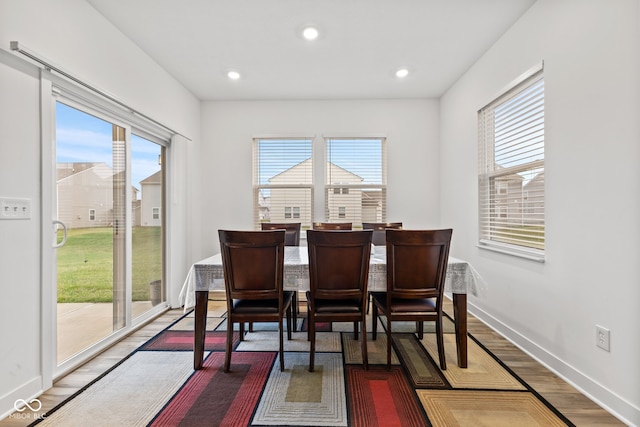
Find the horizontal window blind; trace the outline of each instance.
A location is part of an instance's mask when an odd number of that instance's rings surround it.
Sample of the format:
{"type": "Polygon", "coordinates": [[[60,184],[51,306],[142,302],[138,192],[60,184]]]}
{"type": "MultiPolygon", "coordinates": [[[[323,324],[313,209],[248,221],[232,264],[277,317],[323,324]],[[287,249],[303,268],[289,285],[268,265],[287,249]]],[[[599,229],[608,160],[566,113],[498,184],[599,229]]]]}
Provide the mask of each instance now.
{"type": "Polygon", "coordinates": [[[386,138],[326,138],[326,147],[325,222],[351,222],[354,229],[361,228],[363,222],[386,222],[386,138]]]}
{"type": "Polygon", "coordinates": [[[260,229],[262,222],[284,223],[291,222],[300,222],[303,229],[311,227],[313,210],[313,182],[312,140],[304,138],[275,138],[271,139],[254,139],[254,169],[253,173],[254,189],[254,216],[256,229],[260,229]]]}
{"type": "Polygon", "coordinates": [[[479,131],[479,233],[481,245],[495,246],[507,252],[511,250],[534,254],[543,254],[545,239],[544,128],[544,82],[542,72],[538,72],[479,111],[478,115],[479,131]]]}

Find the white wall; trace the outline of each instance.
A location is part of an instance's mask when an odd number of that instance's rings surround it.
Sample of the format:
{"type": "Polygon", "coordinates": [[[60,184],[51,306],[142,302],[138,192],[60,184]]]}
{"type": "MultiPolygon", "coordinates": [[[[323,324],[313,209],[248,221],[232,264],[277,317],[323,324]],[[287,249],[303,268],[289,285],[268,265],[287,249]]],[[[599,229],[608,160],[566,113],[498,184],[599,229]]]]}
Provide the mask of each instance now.
{"type": "MultiPolygon", "coordinates": [[[[199,152],[201,172],[197,192],[202,202],[202,217],[199,247],[201,258],[218,252],[218,228],[252,229],[253,225],[252,174],[252,137],[257,135],[286,136],[315,136],[314,144],[315,156],[323,156],[322,134],[372,135],[382,134],[387,136],[388,170],[388,221],[402,221],[406,227],[436,227],[440,221],[437,201],[439,197],[438,102],[434,100],[372,100],[368,101],[283,101],[209,102],[202,105],[202,145],[199,152]]],[[[324,207],[318,202],[322,187],[315,194],[316,221],[321,221],[324,207]]]]}
{"type": "Polygon", "coordinates": [[[640,65],[639,1],[635,0],[540,0],[441,98],[441,217],[453,223],[456,255],[471,261],[488,283],[488,290],[478,298],[470,298],[472,312],[484,320],[588,394],[632,424],[640,425],[640,335],[637,330],[640,319],[640,289],[637,269],[640,258],[639,220],[640,216],[640,65]],[[542,60],[545,66],[546,206],[546,262],[543,264],[477,249],[477,111],[522,73],[542,60]],[[596,348],[595,324],[611,329],[611,352],[596,348]]]}
{"type": "MultiPolygon", "coordinates": [[[[32,219],[17,221],[0,221],[0,373],[0,417],[13,409],[15,399],[28,399],[37,395],[47,382],[42,376],[48,362],[41,362],[41,322],[54,307],[42,307],[43,286],[50,272],[41,270],[41,223],[51,212],[41,212],[41,196],[48,191],[41,186],[40,95],[37,69],[9,50],[10,41],[15,40],[89,83],[106,91],[140,111],[195,140],[199,138],[200,102],[144,54],[83,0],[0,1],[0,62],[0,197],[30,198],[32,202],[32,219]]],[[[175,301],[188,267],[189,249],[186,245],[186,225],[189,221],[185,188],[188,184],[187,161],[191,154],[184,138],[180,138],[183,146],[175,148],[174,164],[180,169],[180,175],[171,178],[177,196],[171,201],[172,224],[176,224],[170,237],[174,254],[169,279],[174,288],[170,297],[175,301]]]]}

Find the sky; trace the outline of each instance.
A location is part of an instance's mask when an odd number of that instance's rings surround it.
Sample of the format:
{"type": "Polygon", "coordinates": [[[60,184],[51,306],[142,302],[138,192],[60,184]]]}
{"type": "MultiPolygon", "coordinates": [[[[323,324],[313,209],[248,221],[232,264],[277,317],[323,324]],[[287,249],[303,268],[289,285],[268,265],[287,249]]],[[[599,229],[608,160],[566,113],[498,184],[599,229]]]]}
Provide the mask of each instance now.
{"type": "MultiPolygon", "coordinates": [[[[56,102],[56,156],[57,162],[103,162],[113,168],[112,151],[112,124],[108,122],[80,111],[61,103],[56,102]]],[[[132,135],[131,145],[132,185],[141,190],[140,182],[161,169],[158,162],[161,149],[159,145],[135,135],[132,135]]]]}

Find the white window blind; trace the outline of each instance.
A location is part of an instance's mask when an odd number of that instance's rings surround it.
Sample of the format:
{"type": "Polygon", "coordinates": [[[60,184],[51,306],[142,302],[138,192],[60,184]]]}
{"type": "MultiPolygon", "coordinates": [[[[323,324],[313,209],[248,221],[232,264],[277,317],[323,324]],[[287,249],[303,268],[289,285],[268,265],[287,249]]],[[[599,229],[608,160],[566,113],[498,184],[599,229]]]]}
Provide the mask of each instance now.
{"type": "Polygon", "coordinates": [[[284,223],[291,222],[300,222],[303,229],[311,227],[313,209],[312,202],[313,198],[312,185],[312,140],[304,138],[295,139],[277,138],[268,139],[254,139],[254,215],[256,229],[260,229],[262,222],[284,223]]]}
{"type": "Polygon", "coordinates": [[[352,222],[354,228],[360,228],[363,222],[386,222],[386,151],[385,138],[326,138],[326,147],[325,222],[352,222]]]}
{"type": "Polygon", "coordinates": [[[480,246],[541,260],[544,254],[545,236],[544,128],[544,83],[542,71],[539,71],[479,111],[478,115],[479,121],[479,230],[480,246]]]}

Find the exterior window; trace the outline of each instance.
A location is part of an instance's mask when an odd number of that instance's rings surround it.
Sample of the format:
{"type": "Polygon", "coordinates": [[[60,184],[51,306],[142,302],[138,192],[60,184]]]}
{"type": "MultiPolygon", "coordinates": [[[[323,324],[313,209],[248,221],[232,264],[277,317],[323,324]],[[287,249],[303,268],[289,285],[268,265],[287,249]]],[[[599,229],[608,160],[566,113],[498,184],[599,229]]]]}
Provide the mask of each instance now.
{"type": "Polygon", "coordinates": [[[157,220],[161,219],[160,218],[160,209],[159,207],[156,207],[152,208],[152,219],[157,220]]]}
{"type": "Polygon", "coordinates": [[[285,219],[299,219],[300,217],[300,207],[285,207],[284,209],[285,219]]]}
{"type": "Polygon", "coordinates": [[[302,229],[311,227],[313,210],[312,201],[313,177],[312,140],[308,138],[276,138],[272,139],[254,139],[253,163],[254,201],[254,216],[256,229],[260,229],[260,222],[301,222],[302,229]]]}
{"type": "Polygon", "coordinates": [[[91,221],[95,221],[96,217],[96,210],[94,209],[90,209],[89,212],[89,220],[91,221]]]}
{"type": "Polygon", "coordinates": [[[481,247],[531,258],[540,261],[544,261],[545,233],[544,127],[544,85],[543,74],[540,70],[508,91],[479,111],[479,175],[478,179],[479,193],[479,243],[481,247]]]}
{"type": "Polygon", "coordinates": [[[336,220],[353,222],[355,229],[364,222],[386,222],[386,138],[326,138],[326,154],[325,213],[325,220],[329,222],[336,220]]]}

